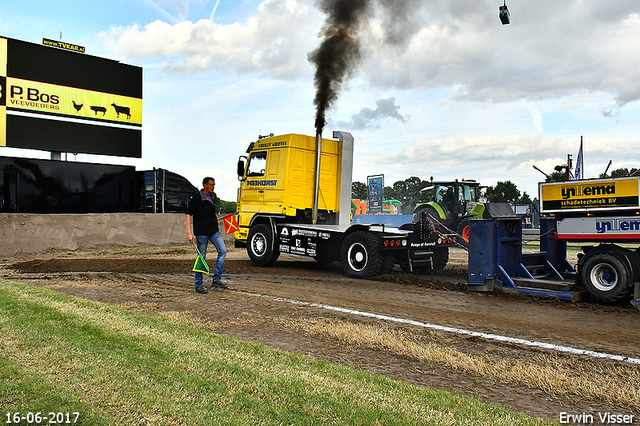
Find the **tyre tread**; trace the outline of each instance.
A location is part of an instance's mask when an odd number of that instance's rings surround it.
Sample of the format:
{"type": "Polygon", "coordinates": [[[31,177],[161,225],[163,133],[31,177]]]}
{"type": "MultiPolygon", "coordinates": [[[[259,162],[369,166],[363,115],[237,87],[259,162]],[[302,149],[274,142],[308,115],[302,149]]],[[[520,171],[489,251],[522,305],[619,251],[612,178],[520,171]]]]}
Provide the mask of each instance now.
{"type": "Polygon", "coordinates": [[[383,256],[378,245],[378,241],[374,235],[367,231],[355,231],[347,236],[344,240],[340,251],[341,255],[340,257],[343,270],[346,275],[361,278],[370,278],[381,274],[384,264],[383,256]],[[348,263],[346,259],[346,252],[351,244],[358,241],[367,246],[369,253],[370,262],[368,268],[361,273],[355,273],[349,269],[348,263]]]}
{"type": "Polygon", "coordinates": [[[592,254],[582,265],[580,277],[583,284],[589,293],[598,300],[607,303],[616,303],[624,300],[630,296],[633,287],[628,285],[629,273],[623,261],[612,252],[600,252],[592,254]],[[589,280],[591,269],[598,264],[604,262],[617,266],[615,262],[619,263],[622,269],[618,274],[620,277],[620,283],[613,289],[607,292],[603,292],[593,287],[589,280]]]}

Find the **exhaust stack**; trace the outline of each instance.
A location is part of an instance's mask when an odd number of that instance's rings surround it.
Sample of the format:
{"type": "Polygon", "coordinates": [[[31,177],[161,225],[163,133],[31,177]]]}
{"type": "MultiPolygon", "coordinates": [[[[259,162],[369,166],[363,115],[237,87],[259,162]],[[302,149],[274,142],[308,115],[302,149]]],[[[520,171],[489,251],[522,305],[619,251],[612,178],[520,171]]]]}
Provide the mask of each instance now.
{"type": "Polygon", "coordinates": [[[315,177],[314,196],[312,212],[312,224],[317,224],[318,212],[319,191],[320,169],[321,162],[322,142],[322,136],[321,132],[316,134],[316,162],[315,177]]]}

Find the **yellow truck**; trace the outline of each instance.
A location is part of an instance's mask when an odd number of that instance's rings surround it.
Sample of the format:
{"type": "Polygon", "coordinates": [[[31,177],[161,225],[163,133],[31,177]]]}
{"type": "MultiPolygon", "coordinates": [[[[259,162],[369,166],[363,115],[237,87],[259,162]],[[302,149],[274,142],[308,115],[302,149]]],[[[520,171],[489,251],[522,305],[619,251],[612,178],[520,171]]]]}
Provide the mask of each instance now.
{"type": "Polygon", "coordinates": [[[237,170],[240,181],[236,213],[239,229],[235,234],[236,246],[246,246],[249,257],[255,265],[266,266],[273,264],[282,252],[312,257],[320,262],[339,261],[347,275],[357,277],[370,277],[387,271],[397,263],[405,269],[422,271],[444,268],[448,260],[448,247],[455,244],[448,236],[437,233],[429,218],[397,227],[385,223],[385,215],[381,215],[378,223],[365,224],[351,223],[351,195],[353,152],[353,138],[350,133],[335,131],[332,139],[295,134],[261,137],[249,145],[245,155],[240,157],[237,170]]]}

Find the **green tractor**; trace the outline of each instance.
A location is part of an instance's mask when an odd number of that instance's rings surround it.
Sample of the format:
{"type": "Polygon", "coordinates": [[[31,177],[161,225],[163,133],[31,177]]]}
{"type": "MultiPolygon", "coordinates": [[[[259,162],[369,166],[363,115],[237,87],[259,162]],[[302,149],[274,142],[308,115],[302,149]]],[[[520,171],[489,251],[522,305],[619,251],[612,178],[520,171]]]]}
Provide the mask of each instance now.
{"type": "Polygon", "coordinates": [[[436,182],[432,180],[431,185],[423,189],[423,191],[433,190],[433,196],[432,201],[416,205],[413,214],[413,221],[418,222],[422,212],[426,212],[428,217],[432,219],[437,230],[443,233],[458,233],[462,238],[458,241],[463,247],[468,248],[469,236],[469,221],[473,218],[483,218],[485,207],[484,203],[479,201],[481,187],[479,182],[471,180],[436,182]]]}

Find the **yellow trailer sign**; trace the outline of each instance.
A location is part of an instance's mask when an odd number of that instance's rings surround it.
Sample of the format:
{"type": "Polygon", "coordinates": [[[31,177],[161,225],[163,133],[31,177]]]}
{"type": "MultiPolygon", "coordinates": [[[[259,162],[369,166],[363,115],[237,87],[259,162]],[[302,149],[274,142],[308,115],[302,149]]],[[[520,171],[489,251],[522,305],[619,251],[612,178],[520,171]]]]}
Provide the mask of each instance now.
{"type": "Polygon", "coordinates": [[[640,205],[640,177],[628,177],[626,178],[570,181],[563,182],[539,183],[539,192],[541,203],[540,209],[542,213],[555,213],[571,211],[623,209],[638,209],[640,205]]]}

